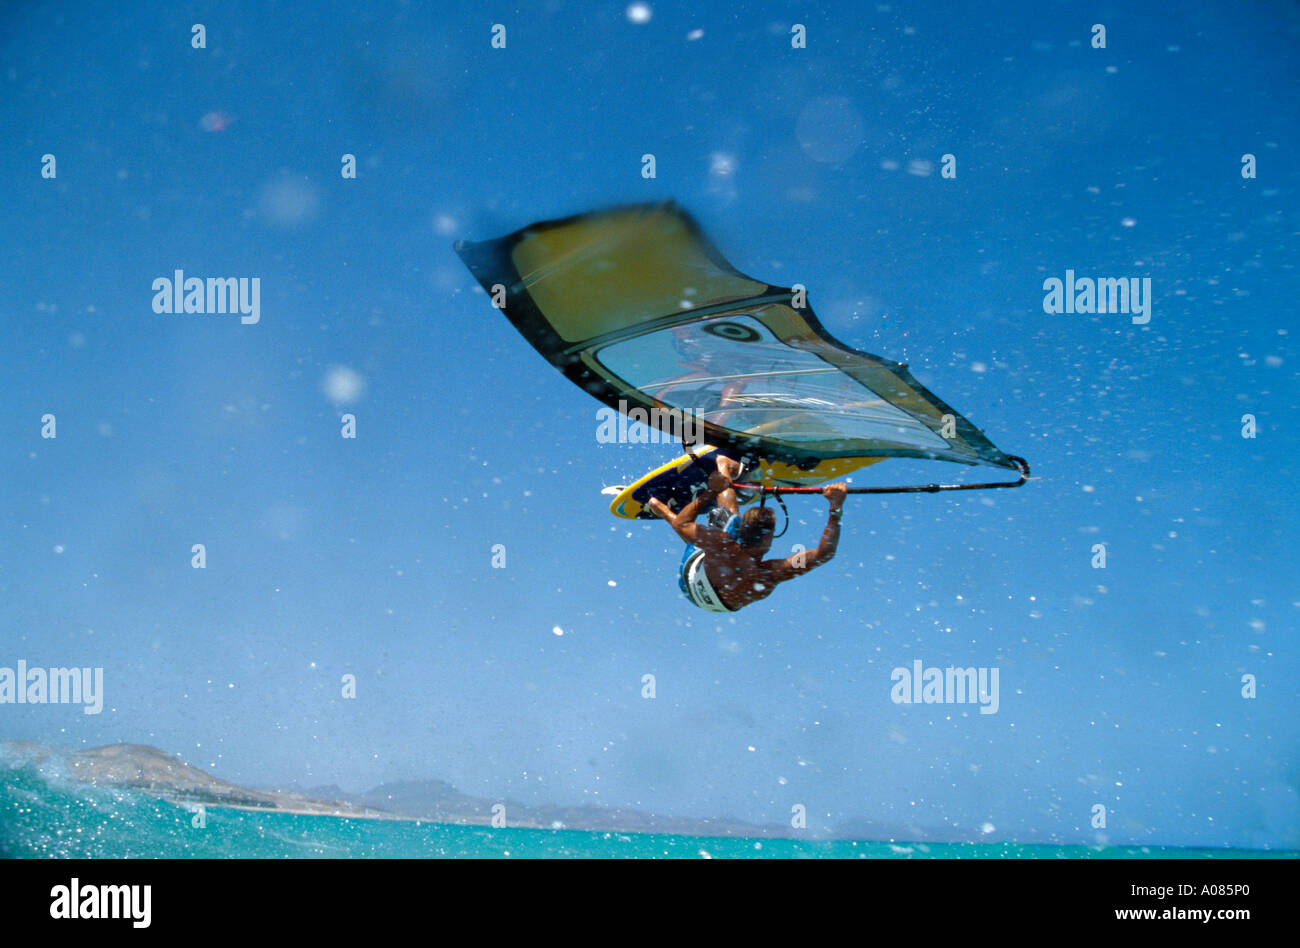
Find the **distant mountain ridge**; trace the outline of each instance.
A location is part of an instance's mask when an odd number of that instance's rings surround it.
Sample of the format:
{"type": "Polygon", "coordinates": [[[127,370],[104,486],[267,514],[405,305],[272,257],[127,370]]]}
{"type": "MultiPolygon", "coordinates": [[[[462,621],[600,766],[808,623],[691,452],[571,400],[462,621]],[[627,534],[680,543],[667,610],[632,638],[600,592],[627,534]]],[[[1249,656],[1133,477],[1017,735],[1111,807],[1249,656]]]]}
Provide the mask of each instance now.
{"type": "Polygon", "coordinates": [[[922,826],[881,824],[861,819],[842,824],[829,834],[797,829],[781,824],[752,824],[733,818],[667,817],[631,808],[596,805],[526,804],[506,798],[485,798],[464,794],[445,781],[436,779],[393,781],[360,793],[349,793],[332,784],[301,791],[297,789],[251,789],[227,782],[150,745],[117,744],[69,752],[30,742],[0,742],[0,752],[6,760],[27,760],[38,766],[61,765],[68,778],[93,785],[128,789],[182,804],[234,807],[243,809],[367,819],[382,819],[490,826],[495,806],[503,805],[506,825],[511,827],[704,836],[736,836],[760,838],[845,839],[922,842],[989,841],[979,830],[949,830],[941,836],[922,826]]]}
{"type": "Polygon", "coordinates": [[[25,758],[38,765],[57,760],[66,766],[68,777],[88,784],[130,789],[184,804],[198,804],[340,816],[381,817],[389,815],[348,804],[316,799],[294,792],[252,790],[224,781],[154,747],[134,744],[118,744],[76,751],[63,751],[28,742],[4,742],[0,747],[6,756],[25,758]]]}
{"type": "Polygon", "coordinates": [[[503,804],[508,827],[561,828],[594,831],[668,833],[703,836],[801,836],[790,827],[750,825],[739,821],[662,817],[632,809],[591,805],[575,806],[529,805],[506,799],[490,799],[465,795],[445,781],[433,779],[390,782],[360,794],[349,795],[336,786],[318,787],[310,794],[293,790],[257,790],[231,784],[150,745],[119,744],[74,751],[64,751],[29,742],[2,742],[0,750],[8,759],[20,758],[41,766],[61,761],[69,778],[93,785],[129,789],[183,804],[237,807],[247,809],[374,819],[392,819],[491,826],[494,805],[503,804]]]}

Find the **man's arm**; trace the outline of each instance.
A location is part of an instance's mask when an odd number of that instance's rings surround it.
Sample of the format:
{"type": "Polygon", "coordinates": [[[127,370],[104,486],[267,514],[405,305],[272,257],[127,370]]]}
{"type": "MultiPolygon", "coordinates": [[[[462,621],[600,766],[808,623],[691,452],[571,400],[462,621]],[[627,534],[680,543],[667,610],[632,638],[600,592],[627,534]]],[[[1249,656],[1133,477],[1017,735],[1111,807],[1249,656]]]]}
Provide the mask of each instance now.
{"type": "Polygon", "coordinates": [[[843,501],[848,487],[842,482],[824,487],[822,493],[831,502],[828,520],[817,548],[811,551],[802,551],[772,564],[773,579],[777,582],[782,582],[808,571],[831,560],[836,552],[840,535],[840,521],[843,501]]]}

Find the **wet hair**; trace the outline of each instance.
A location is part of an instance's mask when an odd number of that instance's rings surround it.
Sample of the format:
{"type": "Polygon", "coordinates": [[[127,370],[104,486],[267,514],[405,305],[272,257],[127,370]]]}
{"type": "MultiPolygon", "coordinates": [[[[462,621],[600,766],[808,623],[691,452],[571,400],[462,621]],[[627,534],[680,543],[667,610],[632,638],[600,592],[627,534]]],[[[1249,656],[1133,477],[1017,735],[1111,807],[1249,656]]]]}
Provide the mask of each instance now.
{"type": "Polygon", "coordinates": [[[756,507],[748,510],[742,515],[740,524],[736,531],[738,543],[742,546],[749,547],[757,546],[762,540],[766,533],[774,529],[776,521],[775,513],[771,508],[763,507],[756,507]]]}

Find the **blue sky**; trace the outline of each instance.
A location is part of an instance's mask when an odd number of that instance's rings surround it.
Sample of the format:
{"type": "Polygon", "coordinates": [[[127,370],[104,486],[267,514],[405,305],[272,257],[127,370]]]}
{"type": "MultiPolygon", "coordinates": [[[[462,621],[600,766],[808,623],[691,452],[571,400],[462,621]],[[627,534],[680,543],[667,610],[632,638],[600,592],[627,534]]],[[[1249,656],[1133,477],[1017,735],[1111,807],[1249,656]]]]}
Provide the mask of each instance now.
{"type": "MultiPolygon", "coordinates": [[[[108,710],[0,706],[0,735],[66,746],[149,742],[238,783],[367,786],[392,778],[441,777],[469,793],[781,822],[801,802],[814,829],[857,818],[1087,840],[1092,806],[1108,807],[1107,839],[1165,844],[1300,846],[1295,554],[1296,404],[1296,13],[1286,5],[1193,4],[1176,17],[1134,4],[1020,4],[970,17],[951,5],[659,6],[639,25],[617,4],[532,7],[288,4],[113,5],[72,16],[52,5],[12,4],[1,15],[0,363],[5,403],[0,429],[0,664],[103,665],[108,710]],[[718,618],[687,606],[672,577],[681,546],[662,525],[615,522],[599,492],[669,459],[668,446],[598,444],[596,402],[551,369],[479,293],[450,246],[605,204],[670,197],[687,207],[738,269],[775,284],[803,283],[823,324],[845,343],[898,360],[1009,452],[1028,457],[1038,479],[1016,492],[850,499],[837,560],[740,614],[718,618]],[[913,662],[1000,667],[1000,710],[892,704],[890,672],[913,662]],[[151,281],[180,267],[189,275],[260,277],[262,321],[153,313],[151,281]],[[1066,272],[1153,279],[1153,320],[1044,314],[1042,282],[1066,272]],[[363,389],[344,405],[325,391],[338,366],[363,389]],[[342,410],[357,415],[358,438],[338,437],[342,410]],[[943,153],[957,155],[956,180],[935,171],[943,153]],[[56,413],[58,439],[39,437],[43,413],[56,413]],[[808,48],[790,49],[792,23],[807,26],[808,48]],[[1107,25],[1107,49],[1089,48],[1094,22],[1107,25]],[[342,675],[357,675],[358,699],[339,697],[342,675]],[[191,24],[206,25],[207,49],[190,48],[191,24]],[[1241,698],[1241,675],[1258,676],[1258,698],[1241,698]],[[339,176],[342,154],[357,155],[356,180],[339,176]],[[206,544],[207,569],[190,568],[192,544],[206,544]],[[492,24],[506,25],[506,49],[490,48],[492,24]],[[1244,153],[1257,155],[1258,178],[1240,176],[1244,153]],[[1243,414],[1258,418],[1258,438],[1240,437],[1243,414]],[[40,177],[45,153],[57,156],[57,179],[40,177]],[[507,568],[492,569],[492,545],[506,545],[507,568]],[[1097,542],[1108,547],[1107,569],[1090,566],[1097,542]],[[640,697],[644,674],[656,675],[657,698],[640,697]],[[640,176],[645,153],[656,155],[657,179],[640,176]]],[[[921,462],[886,462],[862,480],[928,481],[953,472],[921,462]]],[[[799,498],[785,543],[817,541],[825,505],[799,498]]]]}

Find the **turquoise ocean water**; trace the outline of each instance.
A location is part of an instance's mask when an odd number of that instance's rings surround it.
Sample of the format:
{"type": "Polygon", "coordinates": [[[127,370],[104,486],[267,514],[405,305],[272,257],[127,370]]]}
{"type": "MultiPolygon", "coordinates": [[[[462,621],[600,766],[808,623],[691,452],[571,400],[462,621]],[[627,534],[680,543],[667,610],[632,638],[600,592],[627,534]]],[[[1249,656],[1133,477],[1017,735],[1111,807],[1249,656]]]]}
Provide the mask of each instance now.
{"type": "Polygon", "coordinates": [[[72,784],[45,776],[31,765],[4,769],[0,783],[0,856],[24,858],[428,858],[457,857],[482,858],[978,858],[1297,858],[1296,852],[1135,846],[1025,845],[1011,842],[938,843],[715,837],[470,826],[256,812],[214,807],[206,808],[203,829],[193,826],[197,810],[137,793],[72,784]]]}

